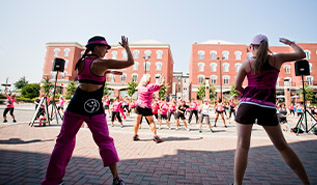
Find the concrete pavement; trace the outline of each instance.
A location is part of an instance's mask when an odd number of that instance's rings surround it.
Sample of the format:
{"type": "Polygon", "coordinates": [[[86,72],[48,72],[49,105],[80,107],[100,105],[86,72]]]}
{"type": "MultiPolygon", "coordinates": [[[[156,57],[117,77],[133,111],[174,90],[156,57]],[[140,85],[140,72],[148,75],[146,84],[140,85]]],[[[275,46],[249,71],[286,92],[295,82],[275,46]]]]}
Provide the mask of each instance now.
{"type": "MultiPolygon", "coordinates": [[[[184,129],[176,130],[168,130],[165,126],[162,130],[158,130],[158,134],[165,142],[157,144],[152,141],[152,135],[145,121],[139,132],[141,140],[137,142],[132,141],[135,116],[131,116],[125,122],[125,128],[120,128],[117,121],[115,127],[109,127],[110,133],[114,140],[120,158],[119,167],[120,176],[124,179],[127,184],[229,184],[233,182],[233,164],[236,141],[236,128],[234,123],[228,124],[228,128],[223,128],[223,123],[219,119],[214,133],[210,133],[205,126],[203,133],[199,134],[196,125],[192,123],[190,133],[184,129]]],[[[41,127],[29,127],[28,124],[34,113],[34,105],[17,105],[15,112],[18,123],[13,124],[9,115],[8,123],[0,123],[0,184],[39,184],[45,173],[50,155],[55,144],[55,140],[61,127],[54,122],[51,126],[41,127]]],[[[255,125],[252,132],[252,138],[247,170],[244,180],[244,184],[300,184],[299,180],[283,160],[279,153],[272,144],[261,127],[255,125]]],[[[65,184],[112,184],[111,170],[102,167],[102,162],[96,145],[93,141],[89,128],[81,128],[78,134],[76,146],[72,159],[68,165],[64,179],[65,184]]],[[[310,134],[301,134],[297,136],[293,133],[284,132],[285,138],[301,159],[306,169],[312,184],[317,184],[317,154],[316,135],[310,134]]],[[[296,125],[296,119],[290,120],[292,126],[296,125]]],[[[0,112],[4,108],[0,106],[0,112]]],[[[175,129],[175,121],[172,125],[175,129]]]]}

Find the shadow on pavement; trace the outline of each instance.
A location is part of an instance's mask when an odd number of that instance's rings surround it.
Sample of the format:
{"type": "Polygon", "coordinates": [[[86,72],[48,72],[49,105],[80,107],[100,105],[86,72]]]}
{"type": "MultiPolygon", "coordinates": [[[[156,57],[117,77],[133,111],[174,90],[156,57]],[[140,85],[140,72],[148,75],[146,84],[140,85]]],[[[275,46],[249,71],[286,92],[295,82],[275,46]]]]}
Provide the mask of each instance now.
{"type": "Polygon", "coordinates": [[[54,141],[56,139],[47,139],[45,140],[37,139],[26,141],[22,140],[19,138],[11,138],[7,140],[0,140],[0,144],[26,144],[40,142],[54,141]]]}
{"type": "MultiPolygon", "coordinates": [[[[233,181],[233,170],[234,150],[212,151],[177,150],[176,155],[166,155],[156,158],[141,158],[122,160],[118,163],[120,176],[128,184],[231,184],[233,181]]],[[[252,147],[249,152],[248,165],[244,179],[244,184],[301,184],[298,178],[286,164],[276,149],[272,146],[252,147]]],[[[35,153],[16,151],[0,150],[0,184],[39,184],[45,173],[50,155],[41,153],[35,153]]],[[[103,168],[101,159],[82,157],[73,157],[68,165],[64,179],[65,184],[111,184],[112,180],[111,171],[107,168],[103,168]]],[[[289,144],[297,153],[303,162],[309,177],[312,184],[317,184],[317,178],[316,174],[317,168],[317,149],[316,140],[301,142],[289,144]]]]}

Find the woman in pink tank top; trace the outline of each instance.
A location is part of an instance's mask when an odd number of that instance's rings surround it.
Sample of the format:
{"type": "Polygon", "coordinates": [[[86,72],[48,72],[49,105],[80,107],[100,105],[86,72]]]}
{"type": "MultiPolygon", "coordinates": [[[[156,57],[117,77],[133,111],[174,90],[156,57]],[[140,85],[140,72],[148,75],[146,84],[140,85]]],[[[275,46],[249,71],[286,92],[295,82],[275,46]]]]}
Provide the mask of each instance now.
{"type": "MultiPolygon", "coordinates": [[[[241,67],[236,78],[235,87],[242,95],[237,110],[235,120],[237,123],[237,135],[238,133],[237,148],[235,153],[234,166],[234,185],[242,185],[244,175],[247,165],[248,153],[250,145],[251,132],[253,123],[257,122],[257,124],[262,125],[272,141],[274,145],[281,154],[284,159],[304,184],[310,184],[306,172],[299,158],[286,142],[279,124],[276,113],[275,98],[276,90],[275,88],[279,71],[283,63],[298,60],[303,58],[306,56],[303,50],[293,42],[287,39],[281,38],[280,42],[289,46],[296,52],[288,53],[280,53],[269,55],[268,39],[266,36],[259,34],[254,37],[250,45],[251,51],[254,57],[244,62],[241,67]],[[248,85],[245,89],[242,84],[246,76],[248,80],[248,85]]],[[[286,184],[288,179],[284,179],[286,184]]]]}

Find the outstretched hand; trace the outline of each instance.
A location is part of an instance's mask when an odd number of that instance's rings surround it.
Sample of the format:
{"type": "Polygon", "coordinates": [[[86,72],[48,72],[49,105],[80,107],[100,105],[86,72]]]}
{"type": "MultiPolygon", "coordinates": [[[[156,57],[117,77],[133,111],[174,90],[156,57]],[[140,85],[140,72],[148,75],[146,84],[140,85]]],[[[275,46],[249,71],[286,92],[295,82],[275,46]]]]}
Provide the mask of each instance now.
{"type": "Polygon", "coordinates": [[[128,38],[124,36],[121,36],[121,42],[118,43],[124,48],[128,47],[129,46],[128,42],[128,38]]]}
{"type": "Polygon", "coordinates": [[[284,38],[280,38],[279,41],[284,44],[289,45],[292,43],[293,43],[293,42],[289,40],[284,38]]]}

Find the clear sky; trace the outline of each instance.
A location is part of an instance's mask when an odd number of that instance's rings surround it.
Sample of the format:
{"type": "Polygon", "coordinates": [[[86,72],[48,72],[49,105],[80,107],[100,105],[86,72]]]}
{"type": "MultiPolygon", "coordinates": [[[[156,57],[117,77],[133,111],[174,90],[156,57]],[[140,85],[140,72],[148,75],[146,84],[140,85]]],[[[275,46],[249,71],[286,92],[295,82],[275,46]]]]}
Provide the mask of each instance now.
{"type": "Polygon", "coordinates": [[[8,82],[13,83],[24,75],[31,84],[40,82],[43,68],[45,53],[45,43],[50,42],[78,42],[84,46],[91,36],[98,35],[104,35],[110,44],[118,44],[121,35],[128,35],[130,43],[145,40],[154,40],[170,45],[174,61],[174,71],[188,72],[191,48],[194,42],[203,42],[209,40],[223,40],[239,44],[248,44],[254,35],[261,33],[268,36],[270,45],[279,46],[278,37],[285,37],[297,42],[312,43],[317,43],[317,29],[316,23],[317,13],[317,0],[206,0],[26,0],[2,0],[0,8],[0,65],[0,83],[5,82],[6,77],[10,77],[8,82]]]}

